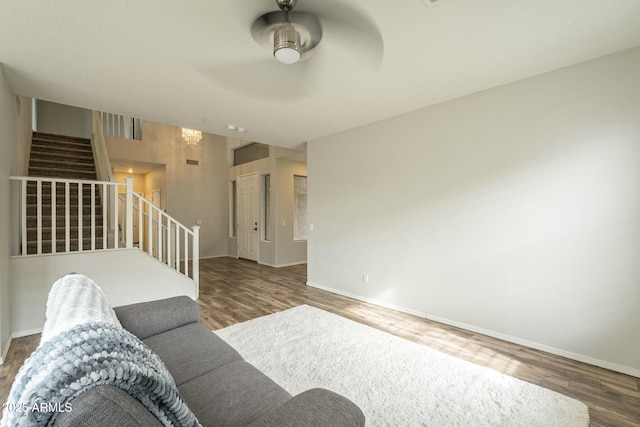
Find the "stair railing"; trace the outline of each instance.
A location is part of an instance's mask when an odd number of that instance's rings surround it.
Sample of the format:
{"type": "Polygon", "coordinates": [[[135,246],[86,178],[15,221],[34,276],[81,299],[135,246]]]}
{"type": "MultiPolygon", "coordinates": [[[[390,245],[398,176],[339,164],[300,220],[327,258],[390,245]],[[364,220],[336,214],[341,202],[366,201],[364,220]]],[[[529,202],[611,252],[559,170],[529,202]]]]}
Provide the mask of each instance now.
{"type": "Polygon", "coordinates": [[[95,111],[93,113],[93,131],[91,140],[96,168],[98,180],[103,181],[110,181],[113,174],[113,170],[111,166],[104,137],[103,129],[102,114],[95,111]]]}
{"type": "MultiPolygon", "coordinates": [[[[124,195],[119,194],[120,208],[125,215],[131,214],[131,219],[127,218],[123,223],[123,233],[132,240],[132,245],[138,247],[156,259],[188,277],[193,279],[198,287],[199,281],[199,226],[195,226],[191,229],[183,225],[147,199],[132,191],[124,195]],[[133,209],[127,209],[130,205],[133,209]]],[[[128,185],[131,178],[126,178],[128,185]]]]}
{"type": "Polygon", "coordinates": [[[11,246],[20,249],[12,255],[21,256],[70,253],[137,247],[195,282],[197,292],[199,285],[199,225],[189,229],[144,198],[133,191],[133,178],[126,178],[124,183],[69,179],[11,176],[12,192],[18,192],[11,200],[19,200],[19,243],[11,246]],[[113,238],[108,237],[109,223],[114,224],[113,238]],[[50,199],[49,205],[43,202],[50,199]]]}
{"type": "Polygon", "coordinates": [[[101,118],[102,132],[104,135],[127,139],[137,140],[141,140],[141,120],[139,119],[119,114],[103,112],[98,112],[101,118]]]}

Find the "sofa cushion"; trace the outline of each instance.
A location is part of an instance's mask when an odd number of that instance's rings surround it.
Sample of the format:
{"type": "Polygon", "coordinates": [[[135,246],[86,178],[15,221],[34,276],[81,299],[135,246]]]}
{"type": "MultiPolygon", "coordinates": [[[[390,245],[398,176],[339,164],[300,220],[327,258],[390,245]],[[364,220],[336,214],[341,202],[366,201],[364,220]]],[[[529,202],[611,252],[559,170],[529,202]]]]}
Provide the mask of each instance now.
{"type": "Polygon", "coordinates": [[[347,398],[326,389],[314,388],[297,395],[277,408],[254,421],[249,427],[279,427],[290,424],[294,421],[296,427],[352,426],[365,426],[365,416],[358,406],[347,398]]]}
{"type": "Polygon", "coordinates": [[[242,360],[240,354],[228,344],[207,328],[201,323],[191,323],[147,338],[142,341],[160,357],[178,385],[182,384],[231,362],[242,360]]]}
{"type": "Polygon", "coordinates": [[[87,426],[98,427],[110,427],[114,426],[125,427],[162,427],[162,423],[138,401],[121,389],[111,386],[97,386],[87,391],[70,401],[71,410],[67,412],[61,412],[55,422],[55,427],[83,427],[87,426]]]}
{"type": "Polygon", "coordinates": [[[260,371],[245,361],[236,361],[219,368],[178,387],[180,394],[203,426],[245,426],[290,399],[291,395],[260,371]]]}
{"type": "Polygon", "coordinates": [[[165,299],[116,307],[113,309],[123,327],[128,330],[142,340],[143,339],[187,324],[199,321],[199,306],[190,298],[186,296],[179,296],[165,299]]]}

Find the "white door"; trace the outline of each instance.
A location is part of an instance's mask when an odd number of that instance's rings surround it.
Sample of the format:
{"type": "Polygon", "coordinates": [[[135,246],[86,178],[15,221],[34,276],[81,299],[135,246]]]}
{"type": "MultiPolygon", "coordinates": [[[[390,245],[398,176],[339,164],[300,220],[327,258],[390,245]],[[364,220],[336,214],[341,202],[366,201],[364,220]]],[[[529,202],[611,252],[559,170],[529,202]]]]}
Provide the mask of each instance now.
{"type": "Polygon", "coordinates": [[[238,257],[256,261],[258,260],[259,227],[258,228],[259,208],[259,178],[258,174],[251,174],[238,177],[237,182],[237,191],[238,235],[238,257]]]}

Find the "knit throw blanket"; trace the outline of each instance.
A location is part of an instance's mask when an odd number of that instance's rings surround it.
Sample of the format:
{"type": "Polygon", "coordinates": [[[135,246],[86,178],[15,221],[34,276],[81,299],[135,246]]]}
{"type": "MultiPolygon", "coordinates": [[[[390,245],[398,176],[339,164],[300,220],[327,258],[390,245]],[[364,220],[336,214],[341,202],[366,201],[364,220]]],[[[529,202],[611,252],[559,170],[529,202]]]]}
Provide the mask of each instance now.
{"type": "Polygon", "coordinates": [[[7,405],[14,410],[5,412],[2,421],[2,426],[46,426],[52,423],[59,412],[73,409],[71,399],[90,388],[100,385],[112,385],[122,389],[138,400],[166,426],[199,426],[198,421],[180,397],[173,379],[158,356],[133,335],[119,326],[107,323],[91,323],[79,325],[54,337],[37,348],[20,370],[12,387],[7,405]]]}
{"type": "Polygon", "coordinates": [[[54,336],[82,323],[100,322],[121,325],[112,308],[107,297],[99,286],[91,279],[81,274],[72,273],[64,276],[54,282],[49,292],[46,309],[46,318],[41,339],[41,344],[54,336]]]}
{"type": "Polygon", "coordinates": [[[52,425],[60,412],[73,410],[73,398],[95,386],[108,385],[120,388],[139,401],[166,426],[199,426],[198,421],[179,395],[174,380],[159,357],[136,337],[121,326],[100,287],[87,277],[77,274],[68,274],[54,283],[50,292],[47,304],[46,320],[40,344],[19,370],[4,408],[1,427],[52,425]]]}

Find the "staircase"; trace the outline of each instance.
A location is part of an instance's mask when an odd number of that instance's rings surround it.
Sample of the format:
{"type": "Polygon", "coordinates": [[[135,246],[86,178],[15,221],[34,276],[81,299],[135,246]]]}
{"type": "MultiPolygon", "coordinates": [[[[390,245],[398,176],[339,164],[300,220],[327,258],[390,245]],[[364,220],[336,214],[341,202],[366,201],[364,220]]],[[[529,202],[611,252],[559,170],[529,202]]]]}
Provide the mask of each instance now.
{"type": "MultiPolygon", "coordinates": [[[[100,192],[98,188],[84,185],[79,191],[79,183],[63,183],[37,182],[29,181],[27,185],[27,201],[26,205],[27,219],[27,254],[53,253],[52,239],[55,233],[56,247],[55,252],[102,249],[103,222],[100,192]],[[38,252],[38,218],[41,218],[41,250],[38,252]],[[41,204],[38,208],[38,190],[41,196],[41,204]],[[55,215],[51,214],[55,203],[55,215]],[[96,232],[93,240],[91,232],[96,232]],[[42,215],[37,215],[40,208],[42,215]]],[[[60,178],[74,180],[97,180],[96,170],[91,142],[89,139],[34,132],[32,142],[29,166],[29,177],[60,178]]]]}

